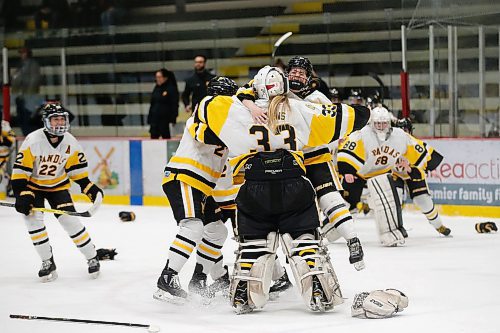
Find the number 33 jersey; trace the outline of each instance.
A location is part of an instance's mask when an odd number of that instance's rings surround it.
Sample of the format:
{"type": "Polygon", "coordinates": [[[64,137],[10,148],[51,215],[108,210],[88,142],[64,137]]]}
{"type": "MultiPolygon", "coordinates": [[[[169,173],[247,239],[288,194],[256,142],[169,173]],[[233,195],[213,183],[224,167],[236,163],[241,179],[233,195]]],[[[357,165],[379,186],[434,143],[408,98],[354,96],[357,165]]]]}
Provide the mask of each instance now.
{"type": "Polygon", "coordinates": [[[306,147],[313,147],[326,144],[339,138],[341,124],[337,122],[337,114],[342,112],[339,104],[339,111],[336,104],[323,105],[292,99],[288,99],[289,110],[285,112],[280,112],[275,131],[271,130],[267,125],[255,124],[248,109],[236,97],[220,96],[214,97],[208,96],[201,101],[195,113],[194,122],[188,130],[196,140],[207,144],[222,145],[228,148],[230,156],[239,156],[258,151],[273,151],[279,149],[284,149],[292,151],[301,151],[306,147]]]}
{"type": "Polygon", "coordinates": [[[87,161],[80,145],[72,134],[66,133],[60,137],[57,144],[49,142],[48,134],[42,129],[40,129],[27,136],[18,153],[13,168],[12,180],[27,180],[27,187],[33,190],[50,191],[56,191],[70,189],[70,179],[74,181],[79,180],[88,176],[87,166],[87,161]]]}
{"type": "Polygon", "coordinates": [[[427,162],[427,150],[424,143],[405,132],[399,128],[392,128],[392,132],[386,141],[380,141],[371,127],[368,125],[359,130],[352,133],[343,144],[337,155],[339,174],[356,174],[365,179],[369,178],[392,171],[404,178],[409,178],[403,171],[396,168],[396,163],[399,158],[404,158],[408,161],[410,166],[417,171],[419,178],[423,178],[425,166],[427,162]]]}

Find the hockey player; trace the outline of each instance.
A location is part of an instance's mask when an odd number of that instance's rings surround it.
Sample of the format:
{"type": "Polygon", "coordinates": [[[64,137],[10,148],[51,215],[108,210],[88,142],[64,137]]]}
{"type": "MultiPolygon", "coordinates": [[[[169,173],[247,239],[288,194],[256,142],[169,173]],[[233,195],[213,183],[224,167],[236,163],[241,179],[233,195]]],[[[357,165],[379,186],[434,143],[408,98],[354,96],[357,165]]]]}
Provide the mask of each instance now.
{"type": "MultiPolygon", "coordinates": [[[[189,291],[209,297],[211,293],[229,286],[229,277],[227,267],[223,267],[221,249],[227,236],[227,230],[222,220],[222,212],[211,195],[212,191],[223,172],[228,152],[224,145],[206,145],[195,140],[190,133],[195,122],[195,113],[187,120],[185,130],[175,155],[170,160],[165,169],[165,176],[163,182],[163,190],[168,198],[176,220],[179,226],[179,230],[169,249],[167,262],[157,282],[158,289],[153,296],[155,299],[177,303],[184,302],[188,296],[186,291],[182,289],[179,279],[178,274],[196,247],[196,263],[195,271],[189,285],[189,291]],[[207,289],[207,276],[210,272],[214,282],[211,288],[207,289]]],[[[225,77],[215,77],[209,82],[208,89],[209,96],[230,96],[235,94],[238,88],[235,82],[225,77]]]]}
{"type": "MultiPolygon", "coordinates": [[[[344,176],[343,185],[346,192],[346,199],[352,210],[359,201],[363,186],[367,180],[377,176],[393,172],[405,179],[410,178],[418,182],[424,178],[424,172],[427,161],[423,142],[415,138],[398,128],[391,128],[391,116],[388,110],[382,107],[377,107],[372,110],[370,124],[362,129],[351,134],[343,145],[338,154],[338,171],[344,176]]],[[[428,207],[430,196],[427,190],[423,190],[413,198],[415,202],[426,213],[430,223],[441,233],[445,235],[446,226],[444,227],[433,204],[428,207]]],[[[401,232],[389,232],[384,236],[381,231],[381,239],[384,245],[392,246],[403,243],[407,232],[402,228],[400,216],[395,216],[396,227],[401,232]]],[[[394,204],[400,204],[397,192],[391,191],[392,185],[392,177],[389,178],[387,187],[389,191],[384,197],[390,196],[394,198],[394,204]]],[[[370,192],[370,196],[374,197],[376,193],[370,192]]],[[[398,212],[393,214],[400,215],[400,207],[398,212]]],[[[381,191],[375,191],[381,196],[381,191]]]]}
{"type": "Polygon", "coordinates": [[[315,104],[287,97],[287,80],[279,69],[267,66],[258,72],[252,84],[260,101],[269,101],[269,122],[265,125],[255,124],[251,116],[238,99],[219,96],[202,100],[195,115],[196,122],[191,130],[197,140],[211,145],[222,144],[240,158],[234,162],[235,175],[240,169],[245,169],[245,181],[237,196],[237,225],[240,247],[231,285],[231,301],[237,312],[247,312],[266,305],[277,243],[277,232],[281,235],[282,244],[290,263],[300,291],[308,307],[314,310],[329,309],[340,302],[338,285],[320,236],[316,230],[319,224],[312,188],[308,181],[304,182],[302,175],[305,170],[304,161],[301,151],[306,147],[321,146],[338,139],[341,133],[343,106],[315,104]],[[257,183],[261,184],[260,190],[252,194],[250,188],[257,183]],[[269,199],[268,184],[276,194],[269,199]],[[293,183],[289,189],[278,189],[293,183]]]}
{"type": "Polygon", "coordinates": [[[2,120],[1,123],[0,146],[0,182],[1,184],[4,178],[8,179],[9,186],[10,184],[10,176],[8,173],[8,164],[11,152],[14,146],[15,141],[15,137],[14,133],[11,128],[9,122],[2,120]]]}
{"type": "MultiPolygon", "coordinates": [[[[352,217],[340,193],[342,189],[338,176],[332,161],[331,148],[326,145],[318,147],[309,147],[304,150],[304,154],[306,170],[306,175],[314,187],[318,198],[318,205],[327,218],[322,230],[325,235],[338,232],[347,242],[349,250],[349,261],[358,270],[364,269],[363,251],[352,222],[352,217]]],[[[322,104],[331,104],[330,99],[320,92],[311,88],[313,80],[313,67],[308,58],[297,56],[290,59],[287,68],[287,77],[289,82],[290,90],[287,94],[287,98],[322,104]]],[[[341,133],[339,137],[343,137],[354,130],[362,128],[367,122],[369,117],[369,110],[360,105],[352,107],[340,103],[335,107],[342,108],[343,112],[337,115],[341,133]]],[[[257,122],[265,122],[267,117],[263,111],[255,105],[255,92],[249,83],[244,89],[240,89],[238,96],[251,111],[254,118],[257,122]]],[[[273,279],[277,282],[270,288],[272,292],[280,291],[289,287],[290,285],[286,272],[277,261],[273,279]]],[[[331,145],[336,146],[337,142],[331,145]]]]}
{"type": "MultiPolygon", "coordinates": [[[[57,278],[56,265],[43,218],[43,213],[38,211],[32,212],[32,207],[43,208],[46,199],[52,208],[72,212],[76,212],[69,191],[71,180],[80,185],[81,191],[88,196],[91,201],[102,200],[103,191],[88,179],[87,162],[84,152],[76,139],[68,132],[69,128],[68,112],[61,104],[51,102],[43,106],[43,117],[44,127],[28,135],[19,150],[13,168],[12,185],[16,200],[15,207],[18,212],[25,215],[24,219],[32,242],[42,261],[42,266],[38,274],[43,282],[51,281],[57,278]]],[[[55,214],[57,218],[74,243],[87,260],[88,272],[92,278],[97,278],[100,268],[95,247],[87,231],[78,218],[73,216],[55,214]]]]}

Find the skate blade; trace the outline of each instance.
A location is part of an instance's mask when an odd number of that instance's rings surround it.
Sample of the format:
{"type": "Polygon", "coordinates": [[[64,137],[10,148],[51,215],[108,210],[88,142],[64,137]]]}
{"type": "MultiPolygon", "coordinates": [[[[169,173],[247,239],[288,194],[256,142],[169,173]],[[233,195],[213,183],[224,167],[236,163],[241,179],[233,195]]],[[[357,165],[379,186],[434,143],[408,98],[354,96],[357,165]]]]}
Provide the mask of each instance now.
{"type": "Polygon", "coordinates": [[[358,271],[360,271],[364,269],[365,269],[365,264],[363,260],[359,260],[361,261],[356,262],[353,264],[355,269],[358,271]]]}
{"type": "Polygon", "coordinates": [[[178,305],[183,305],[187,302],[187,298],[178,297],[171,294],[160,289],[159,289],[153,294],[153,298],[160,301],[178,305]]]}
{"type": "Polygon", "coordinates": [[[100,273],[100,271],[96,271],[98,272],[90,273],[89,272],[89,277],[92,279],[97,279],[99,277],[100,273]]]}
{"type": "Polygon", "coordinates": [[[247,304],[235,304],[234,309],[235,313],[238,315],[249,313],[253,311],[253,308],[251,307],[247,304]]]}
{"type": "Polygon", "coordinates": [[[57,279],[58,277],[58,275],[56,271],[53,271],[53,272],[46,276],[42,277],[40,277],[41,282],[44,283],[51,282],[57,279]]]}

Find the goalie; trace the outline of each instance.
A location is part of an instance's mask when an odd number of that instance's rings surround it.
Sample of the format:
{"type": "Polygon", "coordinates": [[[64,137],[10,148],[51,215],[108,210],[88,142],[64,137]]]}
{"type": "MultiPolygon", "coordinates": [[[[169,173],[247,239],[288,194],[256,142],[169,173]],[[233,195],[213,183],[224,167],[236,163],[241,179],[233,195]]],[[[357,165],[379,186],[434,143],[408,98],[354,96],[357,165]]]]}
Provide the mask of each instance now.
{"type": "MultiPolygon", "coordinates": [[[[346,191],[345,196],[347,201],[353,209],[359,201],[364,184],[367,183],[370,191],[370,205],[375,211],[375,216],[382,244],[386,246],[395,246],[404,244],[404,240],[407,236],[406,231],[402,225],[400,192],[396,187],[392,173],[404,179],[412,179],[411,183],[420,184],[425,176],[425,144],[421,141],[406,133],[401,129],[391,127],[391,116],[388,110],[382,107],[377,107],[372,110],[372,114],[369,125],[358,131],[351,134],[338,152],[338,163],[339,173],[344,176],[343,186],[346,191]]],[[[413,197],[414,202],[419,206],[435,229],[444,236],[449,235],[449,229],[444,226],[433,203],[428,191],[422,191],[413,197]]]]}

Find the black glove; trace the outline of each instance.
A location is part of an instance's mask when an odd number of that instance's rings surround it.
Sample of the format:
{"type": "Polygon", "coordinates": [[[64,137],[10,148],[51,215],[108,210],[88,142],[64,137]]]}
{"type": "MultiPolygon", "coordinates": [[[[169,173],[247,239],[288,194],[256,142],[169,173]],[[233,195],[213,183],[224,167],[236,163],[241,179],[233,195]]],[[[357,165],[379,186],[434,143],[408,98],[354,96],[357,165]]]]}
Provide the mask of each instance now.
{"type": "Polygon", "coordinates": [[[103,192],[98,186],[91,182],[90,182],[83,191],[84,194],[93,202],[95,201],[98,194],[99,192],[103,197],[103,192]]]}
{"type": "Polygon", "coordinates": [[[498,230],[498,229],[495,223],[490,221],[487,222],[477,223],[475,226],[476,231],[479,233],[484,233],[497,232],[498,230]]]}
{"type": "Polygon", "coordinates": [[[97,256],[98,260],[114,260],[114,257],[118,254],[116,251],[116,249],[110,249],[100,248],[102,249],[97,249],[97,256]]]}
{"type": "Polygon", "coordinates": [[[20,193],[16,198],[15,207],[16,211],[27,216],[28,215],[29,215],[34,203],[35,195],[32,191],[26,190],[21,192],[20,193]]]}

